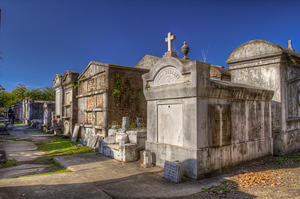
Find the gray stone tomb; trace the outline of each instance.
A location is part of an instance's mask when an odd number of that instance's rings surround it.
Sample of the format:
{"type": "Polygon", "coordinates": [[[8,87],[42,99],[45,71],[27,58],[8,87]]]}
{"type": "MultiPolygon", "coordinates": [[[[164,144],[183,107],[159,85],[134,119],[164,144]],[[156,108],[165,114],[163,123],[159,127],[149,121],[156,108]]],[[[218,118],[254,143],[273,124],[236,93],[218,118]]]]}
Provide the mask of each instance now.
{"type": "Polygon", "coordinates": [[[162,59],[158,60],[148,73],[143,75],[144,88],[144,92],[147,102],[147,131],[146,150],[152,151],[153,157],[153,163],[159,166],[164,166],[166,161],[173,162],[178,160],[182,163],[183,171],[185,176],[193,178],[200,178],[202,174],[210,172],[245,161],[272,154],[272,139],[271,128],[270,101],[273,96],[273,91],[266,90],[211,78],[210,75],[210,64],[198,61],[192,61],[187,58],[187,52],[185,52],[185,58],[181,59],[169,52],[170,46],[168,44],[168,51],[162,59]]]}

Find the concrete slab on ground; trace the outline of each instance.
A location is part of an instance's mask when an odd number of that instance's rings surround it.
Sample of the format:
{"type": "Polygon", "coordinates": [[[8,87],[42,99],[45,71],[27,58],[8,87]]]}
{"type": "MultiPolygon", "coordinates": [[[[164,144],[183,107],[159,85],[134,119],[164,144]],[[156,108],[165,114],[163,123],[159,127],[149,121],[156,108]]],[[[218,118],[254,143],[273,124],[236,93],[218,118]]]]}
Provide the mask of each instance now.
{"type": "Polygon", "coordinates": [[[30,129],[26,126],[14,126],[13,129],[12,129],[8,131],[10,135],[3,137],[6,138],[11,138],[26,139],[30,139],[35,142],[47,142],[50,140],[48,139],[54,136],[54,135],[42,133],[41,134],[40,130],[34,129],[30,129]]]}
{"type": "Polygon", "coordinates": [[[83,199],[81,198],[97,199],[101,198],[106,199],[111,199],[111,197],[92,183],[73,172],[70,173],[66,173],[51,175],[40,176],[21,178],[0,180],[0,198],[3,199],[21,198],[24,199],[56,199],[60,198],[69,199],[83,199]]]}
{"type": "Polygon", "coordinates": [[[42,172],[48,168],[50,167],[50,165],[40,164],[21,164],[23,165],[19,165],[5,168],[0,169],[0,179],[5,178],[9,178],[21,176],[33,174],[38,172],[42,172]]]}
{"type": "Polygon", "coordinates": [[[159,167],[145,168],[140,167],[139,162],[133,162],[125,163],[108,158],[95,153],[88,153],[86,154],[81,154],[66,156],[55,157],[54,160],[71,170],[75,171],[74,173],[83,177],[94,183],[98,188],[104,190],[106,193],[114,198],[163,198],[161,197],[171,198],[190,195],[200,192],[202,188],[207,188],[214,185],[217,185],[228,176],[224,175],[208,179],[200,180],[198,181],[190,179],[185,179],[184,183],[179,184],[175,184],[164,179],[163,176],[163,169],[159,167]]]}
{"type": "Polygon", "coordinates": [[[40,151],[36,151],[37,148],[34,143],[25,141],[7,141],[5,142],[4,143],[4,150],[6,151],[6,155],[8,160],[25,161],[31,161],[36,159],[40,157],[45,154],[44,152],[40,151]]]}

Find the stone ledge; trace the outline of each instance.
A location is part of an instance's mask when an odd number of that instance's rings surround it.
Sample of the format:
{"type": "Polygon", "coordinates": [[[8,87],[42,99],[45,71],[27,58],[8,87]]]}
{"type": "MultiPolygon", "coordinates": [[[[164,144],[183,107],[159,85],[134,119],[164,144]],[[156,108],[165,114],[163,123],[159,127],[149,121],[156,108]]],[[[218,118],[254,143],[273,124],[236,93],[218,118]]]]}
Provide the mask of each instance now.
{"type": "Polygon", "coordinates": [[[89,96],[98,94],[102,94],[107,92],[107,89],[103,89],[105,90],[99,90],[90,92],[85,94],[77,95],[76,98],[88,97],[89,96]]]}

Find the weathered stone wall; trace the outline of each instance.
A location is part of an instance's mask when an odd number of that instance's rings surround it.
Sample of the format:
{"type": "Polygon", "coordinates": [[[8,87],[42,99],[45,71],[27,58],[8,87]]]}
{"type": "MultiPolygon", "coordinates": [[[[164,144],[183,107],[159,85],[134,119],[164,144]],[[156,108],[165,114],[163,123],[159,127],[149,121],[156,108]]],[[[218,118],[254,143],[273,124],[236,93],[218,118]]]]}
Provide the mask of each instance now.
{"type": "Polygon", "coordinates": [[[77,82],[79,74],[76,72],[70,71],[66,71],[62,79],[62,90],[63,94],[62,109],[62,123],[64,127],[64,135],[72,135],[74,127],[77,122],[78,118],[78,99],[76,98],[78,94],[78,84],[77,82]]]}
{"type": "Polygon", "coordinates": [[[78,120],[82,127],[92,128],[95,133],[102,134],[103,129],[105,133],[106,127],[106,123],[102,116],[106,114],[106,107],[104,107],[104,99],[106,95],[108,87],[107,79],[106,70],[108,70],[105,66],[97,65],[91,65],[83,75],[82,74],[79,82],[78,101],[78,120]]]}
{"type": "Polygon", "coordinates": [[[232,81],[249,85],[253,85],[262,88],[273,90],[275,94],[272,101],[272,128],[274,140],[274,154],[280,154],[286,153],[300,148],[299,139],[300,115],[299,98],[298,94],[299,92],[300,62],[300,54],[295,52],[290,49],[286,49],[266,41],[254,40],[241,45],[231,54],[227,61],[229,65],[229,69],[232,75],[232,81]]]}
{"type": "Polygon", "coordinates": [[[108,104],[108,115],[109,113],[108,122],[109,127],[115,120],[120,126],[122,122],[122,117],[126,116],[129,117],[131,125],[135,125],[137,117],[143,118],[145,124],[147,120],[147,107],[145,98],[143,92],[143,87],[142,76],[147,70],[138,69],[132,70],[132,68],[124,67],[111,67],[109,73],[109,81],[108,104]]]}
{"type": "Polygon", "coordinates": [[[83,140],[87,140],[86,136],[107,136],[107,130],[114,120],[120,124],[123,116],[129,116],[132,121],[136,119],[136,117],[141,116],[146,120],[146,105],[144,97],[142,93],[142,88],[143,88],[141,76],[144,73],[148,70],[143,69],[120,66],[96,62],[90,62],[90,63],[79,77],[78,92],[78,120],[82,129],[81,134],[83,140]]]}

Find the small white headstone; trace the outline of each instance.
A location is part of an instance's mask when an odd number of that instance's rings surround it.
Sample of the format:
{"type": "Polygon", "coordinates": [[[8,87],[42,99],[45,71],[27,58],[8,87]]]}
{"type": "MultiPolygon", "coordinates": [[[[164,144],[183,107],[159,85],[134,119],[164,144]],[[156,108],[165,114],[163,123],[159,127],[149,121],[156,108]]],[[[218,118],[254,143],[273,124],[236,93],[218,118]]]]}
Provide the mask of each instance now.
{"type": "Polygon", "coordinates": [[[152,155],[151,151],[147,150],[143,151],[143,164],[142,166],[146,168],[150,168],[152,165],[152,155]]]}
{"type": "Polygon", "coordinates": [[[129,122],[129,118],[127,117],[123,117],[122,120],[122,129],[125,130],[129,129],[130,123],[129,122]]]}
{"type": "Polygon", "coordinates": [[[78,135],[80,126],[77,124],[76,124],[74,128],[74,131],[73,132],[71,141],[74,142],[78,141],[77,140],[78,135]]]}

